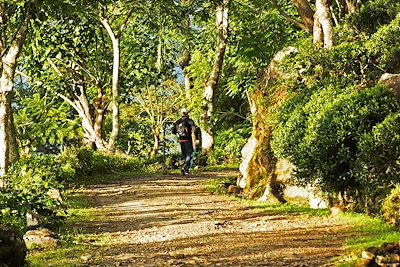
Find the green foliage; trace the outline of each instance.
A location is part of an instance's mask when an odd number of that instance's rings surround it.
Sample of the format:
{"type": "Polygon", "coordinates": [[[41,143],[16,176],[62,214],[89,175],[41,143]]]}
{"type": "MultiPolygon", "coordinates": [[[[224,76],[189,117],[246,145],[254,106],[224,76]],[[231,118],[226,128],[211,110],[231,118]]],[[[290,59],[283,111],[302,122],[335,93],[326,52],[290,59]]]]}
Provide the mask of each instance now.
{"type": "Polygon", "coordinates": [[[104,175],[109,173],[129,171],[138,171],[143,169],[143,163],[134,158],[115,155],[109,155],[90,149],[80,149],[70,148],[57,155],[39,155],[22,158],[10,168],[5,179],[7,186],[0,196],[0,224],[9,225],[22,231],[26,230],[26,211],[34,211],[43,217],[43,222],[45,226],[54,227],[58,225],[62,220],[63,203],[62,196],[64,188],[70,184],[78,183],[82,175],[104,175]],[[54,197],[54,190],[60,191],[60,197],[54,197]]]}
{"type": "Polygon", "coordinates": [[[390,193],[385,199],[383,202],[381,211],[383,219],[389,223],[398,226],[400,225],[400,187],[398,184],[390,193]]]}
{"type": "Polygon", "coordinates": [[[396,186],[385,199],[383,202],[382,207],[382,215],[383,219],[389,223],[394,225],[399,226],[400,220],[400,186],[396,186]]]}
{"type": "Polygon", "coordinates": [[[76,157],[79,163],[76,167],[77,174],[78,178],[81,175],[92,175],[113,173],[127,171],[140,171],[143,167],[143,163],[139,160],[135,158],[126,156],[113,155],[109,155],[103,152],[99,151],[95,151],[89,148],[84,148],[77,150],[73,150],[74,155],[76,152],[76,157]]]}
{"type": "Polygon", "coordinates": [[[375,195],[387,193],[392,184],[400,183],[400,137],[399,133],[400,125],[400,112],[387,117],[384,121],[378,124],[369,132],[361,137],[359,143],[359,148],[357,162],[358,179],[362,184],[369,185],[360,190],[366,190],[370,198],[375,195]]]}
{"type": "Polygon", "coordinates": [[[56,189],[61,192],[64,187],[61,182],[73,178],[74,172],[69,164],[58,157],[50,155],[51,156],[34,156],[20,160],[10,168],[5,179],[7,184],[6,190],[0,196],[1,223],[12,226],[22,231],[26,229],[26,215],[27,211],[32,211],[37,213],[43,217],[43,224],[46,226],[55,227],[60,218],[58,213],[62,207],[62,199],[52,196],[51,191],[56,189]]]}
{"type": "Polygon", "coordinates": [[[241,159],[241,150],[246,143],[248,138],[251,133],[251,126],[241,125],[239,126],[230,128],[221,132],[217,133],[215,141],[214,150],[210,154],[208,158],[208,164],[214,165],[217,164],[228,164],[239,163],[241,159]]]}
{"type": "Polygon", "coordinates": [[[400,11],[400,5],[397,1],[387,0],[370,0],[360,6],[360,10],[349,18],[349,22],[360,31],[365,32],[366,35],[369,35],[373,33],[381,26],[390,23],[396,16],[400,11]]]}
{"type": "MultiPolygon", "coordinates": [[[[365,47],[366,47],[370,56],[378,68],[387,72],[396,73],[400,71],[400,65],[398,59],[400,56],[400,47],[399,43],[394,40],[400,39],[400,13],[396,17],[390,24],[380,27],[374,35],[365,43],[365,47]]],[[[400,4],[398,4],[399,8],[399,13],[400,11],[400,4]]]]}
{"type": "Polygon", "coordinates": [[[280,121],[277,126],[272,144],[277,156],[287,158],[296,166],[295,177],[303,183],[317,183],[324,191],[337,193],[342,192],[347,192],[354,197],[358,189],[368,185],[367,181],[363,182],[359,180],[355,174],[357,167],[355,163],[359,155],[360,139],[367,133],[371,132],[374,126],[381,122],[389,115],[400,110],[399,106],[393,94],[387,89],[380,86],[360,91],[350,88],[344,91],[333,88],[328,88],[315,92],[305,104],[294,97],[292,102],[287,103],[286,108],[291,104],[295,106],[282,110],[282,113],[289,112],[290,116],[286,113],[281,116],[288,119],[284,121],[280,121]]]}
{"type": "Polygon", "coordinates": [[[58,97],[54,95],[48,94],[41,96],[38,92],[29,97],[22,97],[18,93],[18,106],[14,116],[17,133],[17,137],[21,148],[25,151],[36,151],[56,150],[57,146],[76,143],[83,135],[79,119],[70,119],[70,107],[65,103],[61,104],[57,103],[58,97]]]}

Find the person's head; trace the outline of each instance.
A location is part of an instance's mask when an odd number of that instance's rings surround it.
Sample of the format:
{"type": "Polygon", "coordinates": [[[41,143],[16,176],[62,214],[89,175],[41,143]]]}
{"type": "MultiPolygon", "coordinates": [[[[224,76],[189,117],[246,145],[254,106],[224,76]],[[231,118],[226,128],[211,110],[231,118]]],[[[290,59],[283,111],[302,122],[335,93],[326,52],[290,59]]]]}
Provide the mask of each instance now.
{"type": "Polygon", "coordinates": [[[184,116],[188,116],[188,113],[186,109],[187,108],[183,108],[181,111],[181,116],[184,117],[184,116]]]}

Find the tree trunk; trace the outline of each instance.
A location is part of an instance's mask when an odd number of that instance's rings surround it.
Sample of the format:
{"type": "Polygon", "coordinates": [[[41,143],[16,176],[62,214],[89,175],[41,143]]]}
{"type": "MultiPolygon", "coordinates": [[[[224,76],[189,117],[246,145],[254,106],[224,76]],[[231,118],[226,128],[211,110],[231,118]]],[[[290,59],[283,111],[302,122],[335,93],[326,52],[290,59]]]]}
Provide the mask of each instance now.
{"type": "Polygon", "coordinates": [[[7,111],[9,110],[8,105],[8,101],[10,92],[4,91],[5,92],[0,92],[0,186],[1,188],[5,185],[1,179],[7,172],[9,165],[9,142],[8,140],[9,136],[7,130],[8,115],[9,115],[7,111]]]}
{"type": "Polygon", "coordinates": [[[153,132],[153,140],[154,142],[153,147],[150,153],[150,159],[154,159],[159,149],[160,137],[160,130],[155,126],[156,127],[152,126],[155,128],[152,132],[153,132]]]}
{"type": "Polygon", "coordinates": [[[101,89],[102,88],[98,88],[98,94],[93,105],[95,109],[95,116],[93,128],[94,130],[94,138],[96,146],[99,150],[104,150],[105,147],[104,142],[102,136],[102,130],[104,117],[104,113],[106,104],[106,100],[101,89]]]}
{"type": "MultiPolygon", "coordinates": [[[[183,52],[181,62],[180,60],[180,65],[184,75],[184,86],[187,100],[191,98],[190,91],[193,85],[193,83],[189,73],[186,68],[190,65],[191,55],[191,49],[188,41],[186,47],[183,52]]],[[[190,18],[190,14],[184,14],[182,23],[184,32],[185,32],[186,38],[189,38],[190,34],[190,25],[191,27],[190,18]]],[[[181,3],[182,7],[186,7],[190,4],[190,0],[182,0],[181,3]]]]}
{"type": "Polygon", "coordinates": [[[228,7],[231,0],[222,0],[222,1],[216,10],[216,22],[218,34],[218,43],[215,57],[213,66],[210,74],[205,84],[205,88],[203,96],[202,112],[200,118],[200,125],[202,136],[202,151],[206,154],[213,149],[214,141],[214,136],[212,126],[212,118],[214,111],[214,98],[217,88],[220,75],[222,69],[223,61],[227,43],[228,35],[228,7]]]}
{"type": "Polygon", "coordinates": [[[252,134],[242,152],[244,159],[241,164],[240,169],[242,176],[237,182],[240,187],[246,189],[251,198],[263,196],[265,200],[277,200],[284,202],[283,197],[274,191],[276,178],[275,171],[276,160],[270,146],[273,128],[272,122],[273,110],[277,108],[280,102],[286,95],[284,88],[280,89],[272,89],[271,85],[280,76],[275,65],[282,61],[284,57],[297,50],[292,47],[282,49],[277,53],[267,68],[262,74],[249,98],[253,121],[252,134]]]}
{"type": "Polygon", "coordinates": [[[119,40],[119,36],[115,35],[107,20],[104,17],[101,21],[107,32],[112,41],[113,49],[113,64],[112,87],[112,130],[109,141],[108,146],[108,151],[111,153],[115,151],[117,139],[118,138],[120,125],[119,118],[119,73],[120,57],[119,40]]]}
{"type": "Polygon", "coordinates": [[[314,19],[314,13],[309,4],[308,0],[292,0],[293,3],[299,14],[301,18],[303,23],[310,33],[314,32],[313,31],[314,19]]]}
{"type": "Polygon", "coordinates": [[[347,13],[350,15],[354,14],[359,8],[361,4],[361,0],[345,0],[347,9],[347,13]]]}
{"type": "Polygon", "coordinates": [[[12,164],[16,162],[19,158],[18,147],[16,135],[16,132],[13,117],[13,111],[11,105],[13,97],[11,96],[13,96],[12,92],[7,96],[11,99],[9,100],[8,101],[9,105],[7,105],[8,110],[7,113],[9,114],[7,124],[7,129],[9,137],[8,141],[9,143],[9,158],[10,164],[12,164]]]}
{"type": "Polygon", "coordinates": [[[331,48],[333,45],[333,27],[332,18],[330,10],[330,4],[328,0],[316,0],[316,11],[314,15],[314,44],[320,43],[323,39],[323,47],[327,49],[331,48]]]}

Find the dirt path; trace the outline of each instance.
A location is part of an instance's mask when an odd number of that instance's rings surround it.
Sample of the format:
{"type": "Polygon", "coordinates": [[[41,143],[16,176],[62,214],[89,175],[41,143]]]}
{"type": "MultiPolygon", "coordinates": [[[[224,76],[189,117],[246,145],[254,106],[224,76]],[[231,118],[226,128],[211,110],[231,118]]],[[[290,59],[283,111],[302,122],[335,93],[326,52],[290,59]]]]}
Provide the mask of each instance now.
{"type": "Polygon", "coordinates": [[[295,215],[276,215],[249,209],[236,202],[232,202],[223,197],[215,196],[203,191],[202,182],[210,178],[211,173],[195,177],[146,177],[110,184],[88,187],[77,192],[92,198],[98,211],[107,215],[94,221],[74,226],[81,229],[85,232],[95,234],[95,239],[81,241],[96,244],[100,238],[107,238],[108,247],[100,246],[88,259],[87,266],[332,266],[331,258],[343,254],[342,246],[344,239],[352,235],[351,227],[333,218],[318,218],[295,215]]]}

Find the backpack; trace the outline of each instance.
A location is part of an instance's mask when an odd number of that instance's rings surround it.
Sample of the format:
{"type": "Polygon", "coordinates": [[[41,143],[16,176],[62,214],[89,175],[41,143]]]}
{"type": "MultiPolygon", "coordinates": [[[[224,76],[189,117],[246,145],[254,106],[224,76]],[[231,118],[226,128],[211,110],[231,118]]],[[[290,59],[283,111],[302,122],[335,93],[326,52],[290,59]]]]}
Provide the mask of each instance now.
{"type": "Polygon", "coordinates": [[[180,137],[187,137],[191,136],[191,127],[187,120],[183,120],[178,123],[177,122],[176,128],[176,132],[179,138],[180,137]]]}

